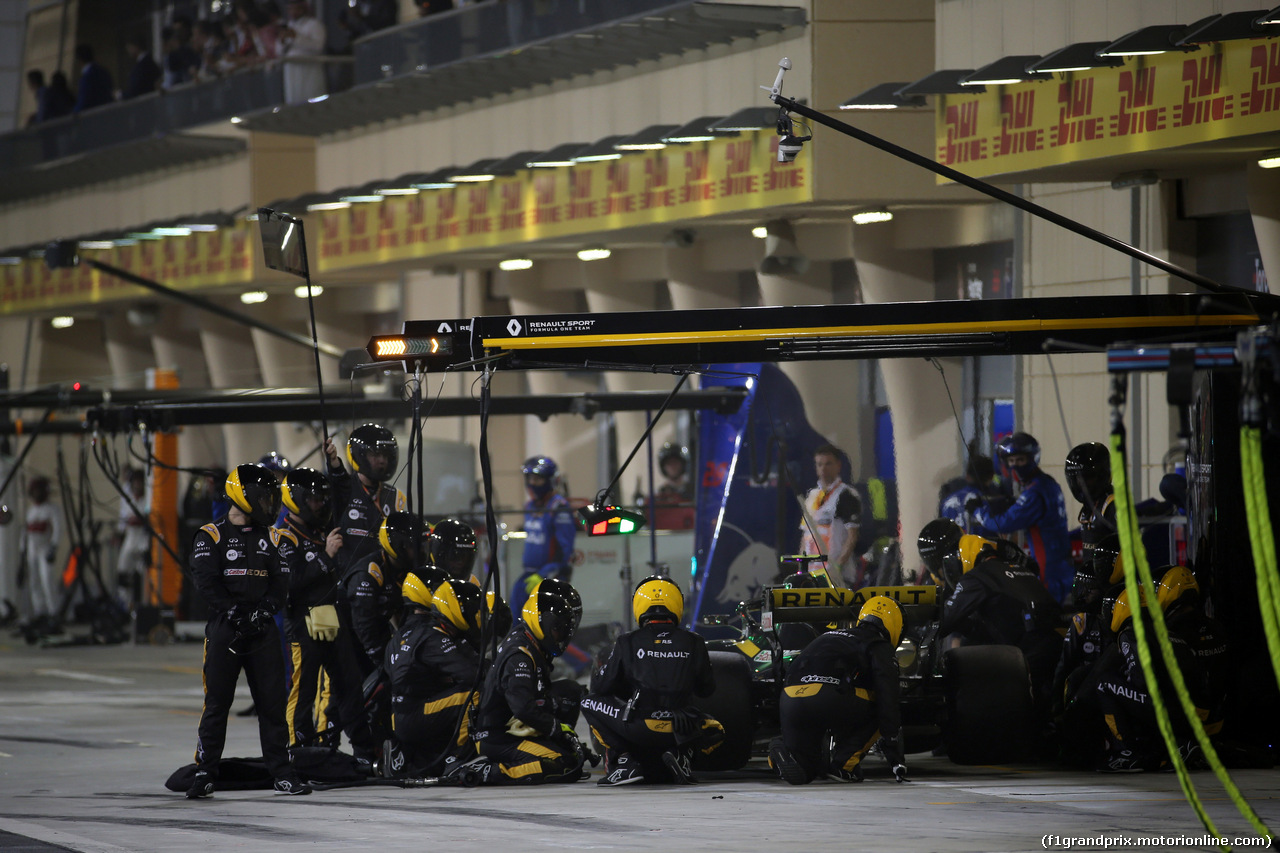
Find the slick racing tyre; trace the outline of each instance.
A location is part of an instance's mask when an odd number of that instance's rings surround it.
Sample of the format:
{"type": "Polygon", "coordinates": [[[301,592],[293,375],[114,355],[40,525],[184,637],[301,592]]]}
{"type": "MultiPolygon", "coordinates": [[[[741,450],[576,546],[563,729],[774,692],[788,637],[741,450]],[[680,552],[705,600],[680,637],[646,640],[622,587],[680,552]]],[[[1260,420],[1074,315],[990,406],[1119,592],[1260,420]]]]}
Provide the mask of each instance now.
{"type": "Polygon", "coordinates": [[[715,693],[707,697],[694,697],[694,705],[720,722],[725,732],[725,740],[708,756],[695,751],[693,765],[694,769],[711,771],[739,769],[750,760],[755,726],[755,716],[752,700],[750,661],[738,652],[710,650],[709,654],[716,683],[715,693]]]}
{"type": "Polygon", "coordinates": [[[1033,700],[1029,672],[1021,650],[1010,645],[980,645],[949,649],[944,656],[947,720],[944,730],[948,757],[957,764],[967,765],[1019,762],[1029,757],[1033,731],[1033,700]]]}

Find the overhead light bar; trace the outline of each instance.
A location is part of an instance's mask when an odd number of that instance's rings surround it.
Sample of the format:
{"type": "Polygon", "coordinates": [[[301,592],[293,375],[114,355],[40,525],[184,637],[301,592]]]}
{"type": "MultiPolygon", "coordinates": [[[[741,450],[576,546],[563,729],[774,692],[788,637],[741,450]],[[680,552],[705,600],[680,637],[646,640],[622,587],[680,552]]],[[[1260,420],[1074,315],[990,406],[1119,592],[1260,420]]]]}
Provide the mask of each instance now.
{"type": "Polygon", "coordinates": [[[580,250],[577,253],[577,257],[583,261],[590,261],[606,259],[612,255],[609,249],[601,247],[593,247],[580,250]]]}
{"type": "Polygon", "coordinates": [[[484,158],[448,176],[447,180],[459,183],[475,183],[493,181],[497,175],[490,169],[493,165],[499,162],[498,158],[484,158]]]}
{"type": "Polygon", "coordinates": [[[885,110],[909,107],[922,107],[926,105],[925,98],[921,95],[902,96],[898,92],[910,84],[904,82],[877,84],[876,85],[840,104],[839,110],[885,110]]]}
{"type": "Polygon", "coordinates": [[[588,143],[576,142],[562,144],[542,153],[535,155],[526,161],[525,165],[530,169],[568,167],[574,164],[574,156],[588,147],[588,143]]]}
{"type": "Polygon", "coordinates": [[[318,285],[310,285],[310,294],[308,294],[308,285],[299,285],[294,290],[294,296],[301,298],[307,298],[309,295],[313,297],[321,295],[324,290],[322,286],[318,285]]]}
{"type": "Polygon", "coordinates": [[[861,211],[852,214],[852,220],[854,224],[861,225],[891,221],[893,218],[893,213],[885,208],[861,211]]]}
{"type": "Polygon", "coordinates": [[[1100,57],[1098,52],[1106,48],[1110,43],[1100,41],[1075,43],[1051,52],[1028,66],[1028,70],[1047,73],[1065,73],[1083,71],[1101,67],[1120,67],[1125,63],[1120,57],[1100,57]]]}
{"type": "Polygon", "coordinates": [[[631,151],[660,150],[666,147],[668,143],[664,141],[665,135],[677,129],[678,125],[652,125],[631,136],[627,137],[615,144],[615,149],[621,151],[631,151]]]}
{"type": "Polygon", "coordinates": [[[267,301],[269,295],[264,291],[251,291],[241,293],[240,300],[243,304],[257,304],[267,301]]]}
{"type": "Polygon", "coordinates": [[[1280,168],[1280,151],[1273,151],[1265,153],[1257,162],[1260,167],[1266,169],[1280,168]]]}
{"type": "Polygon", "coordinates": [[[82,240],[77,243],[78,249],[101,250],[108,250],[114,248],[116,244],[111,240],[82,240]]]}
{"type": "Polygon", "coordinates": [[[1188,52],[1198,50],[1197,45],[1178,45],[1178,39],[1203,22],[1198,22],[1190,27],[1180,24],[1147,26],[1133,31],[1110,43],[1098,53],[1101,57],[1120,57],[1154,55],[1177,51],[1188,52]]]}
{"type": "Polygon", "coordinates": [[[717,137],[710,129],[710,125],[721,120],[724,116],[704,116],[687,123],[675,129],[662,139],[669,144],[688,144],[713,140],[717,137]]]}
{"type": "Polygon", "coordinates": [[[1004,57],[978,69],[964,78],[960,82],[963,86],[992,85],[1011,85],[1031,80],[1042,80],[1051,79],[1051,74],[1027,70],[1031,64],[1042,58],[1038,55],[1013,55],[1004,57]]]}
{"type": "Polygon", "coordinates": [[[574,163],[597,162],[622,158],[622,154],[614,148],[615,144],[625,138],[623,135],[613,135],[601,139],[581,151],[572,158],[574,163]]]}
{"type": "Polygon", "coordinates": [[[162,237],[179,236],[189,236],[193,233],[192,229],[184,226],[165,226],[152,229],[152,234],[162,237]]]}
{"type": "Polygon", "coordinates": [[[499,268],[504,271],[517,271],[530,269],[533,265],[532,259],[524,258],[513,258],[509,259],[505,259],[499,262],[499,268]]]}
{"type": "Polygon", "coordinates": [[[709,127],[711,131],[717,134],[728,134],[753,131],[768,128],[773,128],[777,126],[778,107],[767,107],[753,106],[741,109],[725,118],[713,123],[709,127]]]}
{"type": "Polygon", "coordinates": [[[933,72],[920,79],[901,88],[896,94],[904,98],[915,95],[970,94],[985,92],[984,87],[977,85],[962,85],[961,81],[974,72],[974,69],[941,69],[933,72]]]}

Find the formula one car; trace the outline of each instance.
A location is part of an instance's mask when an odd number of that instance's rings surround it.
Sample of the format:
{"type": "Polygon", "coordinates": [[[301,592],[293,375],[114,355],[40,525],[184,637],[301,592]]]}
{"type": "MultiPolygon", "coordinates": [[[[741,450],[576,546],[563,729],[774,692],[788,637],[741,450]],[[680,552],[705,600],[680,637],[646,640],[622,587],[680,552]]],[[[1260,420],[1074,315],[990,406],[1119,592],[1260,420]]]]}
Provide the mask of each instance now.
{"type": "Polygon", "coordinates": [[[741,768],[755,755],[766,755],[769,740],[779,733],[778,702],[790,660],[829,624],[853,624],[863,603],[877,594],[892,597],[903,607],[904,628],[896,653],[901,673],[901,705],[903,746],[907,753],[927,752],[942,747],[956,764],[983,764],[1015,762],[1029,758],[1034,727],[1031,679],[1021,650],[1012,645],[977,645],[943,649],[937,631],[941,607],[938,588],[931,586],[891,586],[856,589],[766,587],[756,603],[740,603],[734,615],[705,619],[703,627],[737,625],[739,637],[707,641],[717,684],[715,693],[696,704],[723,724],[727,740],[698,766],[709,771],[741,768]]]}

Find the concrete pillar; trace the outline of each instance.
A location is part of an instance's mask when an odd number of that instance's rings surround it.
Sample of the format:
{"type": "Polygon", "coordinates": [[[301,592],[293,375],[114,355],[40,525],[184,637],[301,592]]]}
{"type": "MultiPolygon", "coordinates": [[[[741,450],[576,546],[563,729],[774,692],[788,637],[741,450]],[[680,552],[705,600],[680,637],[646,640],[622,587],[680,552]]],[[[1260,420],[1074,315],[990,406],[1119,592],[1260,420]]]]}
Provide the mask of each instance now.
{"type": "MultiPolygon", "coordinates": [[[[533,416],[524,417],[525,439],[523,450],[514,466],[518,473],[519,463],[529,456],[541,454],[551,455],[556,460],[573,496],[590,500],[604,483],[597,464],[598,422],[568,415],[558,415],[543,422],[533,416]]],[[[584,307],[580,301],[580,261],[540,263],[531,270],[499,274],[494,278],[498,288],[510,296],[511,313],[515,315],[577,313],[584,307]]],[[[598,374],[583,372],[534,370],[524,373],[529,393],[533,395],[592,392],[603,389],[603,382],[598,374]]],[[[520,479],[517,493],[509,496],[504,487],[501,497],[504,506],[521,506],[525,500],[523,483],[520,479]]],[[[498,461],[497,448],[494,448],[495,488],[497,484],[498,461]]]]}
{"type": "MultiPolygon", "coordinates": [[[[909,574],[921,567],[915,544],[920,529],[936,515],[937,491],[955,465],[958,439],[953,415],[936,368],[920,358],[883,359],[880,364],[893,421],[898,497],[904,567],[909,574]]],[[[931,252],[894,250],[884,235],[886,227],[873,225],[856,228],[854,239],[856,264],[866,302],[895,302],[932,299],[935,290],[931,252]]],[[[963,376],[959,360],[941,358],[951,388],[959,390],[963,376]]]]}
{"type": "MultiPolygon", "coordinates": [[[[262,379],[257,363],[254,342],[249,329],[237,323],[207,314],[200,319],[200,341],[212,386],[216,388],[262,388],[262,379]]],[[[229,467],[249,461],[255,461],[275,443],[269,427],[253,424],[228,424],[221,427],[225,450],[223,464],[229,467]]]]}
{"type": "Polygon", "coordinates": [[[666,249],[667,284],[673,309],[678,311],[738,307],[740,303],[740,274],[736,271],[714,271],[706,269],[703,246],[697,245],[690,250],[678,249],[666,249]]]}
{"type": "MultiPolygon", "coordinates": [[[[159,321],[151,331],[151,341],[156,368],[175,370],[179,378],[180,387],[185,390],[209,388],[211,384],[203,350],[200,344],[199,325],[203,312],[196,313],[176,306],[167,306],[161,310],[159,321]]],[[[216,426],[183,427],[179,448],[179,465],[185,467],[221,466],[225,464],[226,453],[222,431],[216,426]]],[[[185,488],[185,478],[180,484],[180,488],[185,488]]]]}
{"type": "MultiPolygon", "coordinates": [[[[1258,244],[1265,273],[1268,278],[1280,281],[1280,169],[1263,169],[1251,160],[1246,175],[1248,197],[1255,235],[1258,244]]],[[[1272,285],[1271,292],[1276,292],[1276,286],[1272,285]]]]}
{"type": "Polygon", "coordinates": [[[145,387],[145,370],[156,366],[153,349],[149,337],[158,323],[160,312],[158,307],[148,304],[127,308],[119,307],[104,316],[105,345],[112,376],[112,387],[119,389],[137,389],[145,387]]]}

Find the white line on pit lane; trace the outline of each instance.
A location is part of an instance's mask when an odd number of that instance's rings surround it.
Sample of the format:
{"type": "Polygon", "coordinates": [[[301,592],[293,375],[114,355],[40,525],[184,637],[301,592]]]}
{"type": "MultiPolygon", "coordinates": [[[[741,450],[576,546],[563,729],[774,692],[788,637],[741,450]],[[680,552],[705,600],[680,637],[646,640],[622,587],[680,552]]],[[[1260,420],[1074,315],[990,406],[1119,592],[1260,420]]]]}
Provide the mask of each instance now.
{"type": "Polygon", "coordinates": [[[71,671],[55,669],[39,669],[34,672],[37,675],[108,684],[124,685],[136,683],[134,679],[107,676],[75,671],[71,671]]]}

